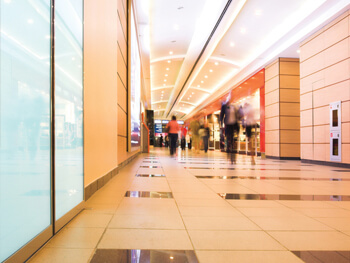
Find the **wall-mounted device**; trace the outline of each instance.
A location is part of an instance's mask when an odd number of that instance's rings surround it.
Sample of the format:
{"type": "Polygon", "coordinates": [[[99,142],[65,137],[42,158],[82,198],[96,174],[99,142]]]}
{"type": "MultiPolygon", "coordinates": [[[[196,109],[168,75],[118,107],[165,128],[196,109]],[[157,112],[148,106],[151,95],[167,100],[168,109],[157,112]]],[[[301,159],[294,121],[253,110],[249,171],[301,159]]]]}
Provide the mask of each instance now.
{"type": "Polygon", "coordinates": [[[341,161],[341,101],[337,101],[339,102],[334,102],[329,105],[330,113],[330,161],[342,162],[341,161]]]}

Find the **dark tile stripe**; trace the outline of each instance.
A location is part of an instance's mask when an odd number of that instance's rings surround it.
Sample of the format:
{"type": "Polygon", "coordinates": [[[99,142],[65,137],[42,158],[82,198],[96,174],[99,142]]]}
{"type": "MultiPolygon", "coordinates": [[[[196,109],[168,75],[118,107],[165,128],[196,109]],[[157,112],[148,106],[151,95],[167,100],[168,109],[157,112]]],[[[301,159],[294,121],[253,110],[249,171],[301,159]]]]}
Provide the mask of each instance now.
{"type": "Polygon", "coordinates": [[[350,201],[350,196],[348,195],[286,195],[280,194],[282,195],[274,194],[249,194],[227,193],[219,193],[217,194],[223,198],[223,199],[234,200],[283,200],[304,201],[350,201]]]}
{"type": "Polygon", "coordinates": [[[165,177],[165,175],[163,174],[137,174],[134,176],[139,177],[165,177]]]}
{"type": "Polygon", "coordinates": [[[206,176],[200,175],[202,176],[196,176],[196,178],[201,179],[222,179],[224,180],[229,179],[227,180],[234,179],[243,179],[262,180],[299,180],[318,181],[350,181],[350,178],[311,178],[291,177],[276,177],[248,176],[206,176]]]}
{"type": "Polygon", "coordinates": [[[306,263],[349,263],[350,261],[350,251],[292,251],[294,254],[306,263]]]}
{"type": "Polygon", "coordinates": [[[165,192],[147,191],[127,191],[125,195],[125,197],[143,198],[173,198],[173,196],[171,192],[165,192]]]}

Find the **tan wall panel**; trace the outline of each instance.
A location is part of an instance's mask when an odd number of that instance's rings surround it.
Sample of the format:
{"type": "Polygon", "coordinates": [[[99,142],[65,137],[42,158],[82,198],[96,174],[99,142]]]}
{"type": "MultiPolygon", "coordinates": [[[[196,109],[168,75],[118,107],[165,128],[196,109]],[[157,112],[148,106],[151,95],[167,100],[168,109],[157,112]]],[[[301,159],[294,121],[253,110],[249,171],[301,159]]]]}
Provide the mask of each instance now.
{"type": "Polygon", "coordinates": [[[324,68],[325,60],[325,56],[324,52],[320,53],[319,53],[307,60],[300,64],[300,76],[302,76],[304,77],[312,74],[324,68]]]}
{"type": "Polygon", "coordinates": [[[312,93],[307,93],[300,96],[300,109],[301,111],[309,109],[312,109],[313,107],[312,103],[313,97],[312,99],[313,95],[312,93]]]}
{"type": "Polygon", "coordinates": [[[118,97],[117,99],[118,103],[126,113],[127,111],[127,93],[125,88],[119,77],[115,78],[117,79],[118,93],[118,97]]]}
{"type": "MultiPolygon", "coordinates": [[[[301,77],[297,76],[281,75],[280,78],[280,88],[283,89],[290,89],[288,88],[295,89],[299,89],[300,87],[300,78],[301,77]]],[[[266,90],[266,87],[265,88],[266,90]]]]}
{"type": "Polygon", "coordinates": [[[302,127],[300,131],[300,141],[302,144],[305,143],[313,143],[313,128],[311,127],[302,127]]]}
{"type": "Polygon", "coordinates": [[[305,159],[312,160],[314,159],[313,152],[313,144],[302,144],[300,145],[301,151],[301,159],[305,159]]]}
{"type": "Polygon", "coordinates": [[[299,143],[297,144],[281,144],[281,152],[280,156],[283,157],[300,157],[300,145],[299,143]]]}
{"type": "Polygon", "coordinates": [[[327,148],[327,144],[314,144],[314,160],[323,161],[328,161],[330,160],[326,158],[327,154],[326,153],[329,148],[328,146],[327,148]]]}
{"type": "Polygon", "coordinates": [[[281,61],[280,64],[280,75],[299,75],[300,73],[300,65],[299,61],[293,62],[287,62],[281,61]]]}
{"type": "Polygon", "coordinates": [[[280,113],[283,117],[283,115],[294,116],[300,116],[300,104],[298,103],[280,103],[280,113]]]}
{"type": "Polygon", "coordinates": [[[106,174],[118,165],[117,156],[118,141],[116,132],[117,128],[117,83],[115,80],[117,68],[116,60],[117,56],[115,45],[117,42],[117,14],[115,11],[117,8],[117,0],[102,0],[100,1],[86,1],[84,5],[84,160],[84,185],[86,186],[101,176],[106,174]]]}
{"type": "Polygon", "coordinates": [[[314,83],[315,83],[321,80],[322,81],[323,79],[323,87],[324,85],[324,69],[313,74],[308,76],[300,75],[301,80],[300,81],[300,93],[303,94],[312,91],[314,83]]]}
{"type": "Polygon", "coordinates": [[[275,61],[265,68],[265,81],[267,81],[274,77],[279,75],[279,65],[278,61],[275,61]]]}
{"type": "Polygon", "coordinates": [[[300,90],[298,89],[280,89],[280,102],[294,102],[299,103],[300,101],[300,90]]]}
{"type": "Polygon", "coordinates": [[[298,129],[297,131],[291,130],[281,130],[280,133],[281,139],[281,143],[294,143],[299,144],[300,142],[300,132],[298,129]]]}
{"type": "Polygon", "coordinates": [[[348,102],[342,102],[342,117],[341,115],[342,122],[350,122],[350,101],[346,101],[348,102]]]}
{"type": "Polygon", "coordinates": [[[279,128],[279,117],[272,117],[274,118],[269,118],[265,120],[266,125],[265,129],[266,131],[273,130],[278,130],[279,128]]]}
{"type": "Polygon", "coordinates": [[[270,106],[265,106],[265,118],[267,118],[279,116],[279,103],[275,103],[277,104],[268,105],[270,106]]]}
{"type": "Polygon", "coordinates": [[[342,162],[345,163],[350,163],[350,144],[343,144],[342,147],[342,162]]]}
{"type": "Polygon", "coordinates": [[[279,144],[268,144],[266,143],[265,147],[266,153],[264,153],[268,156],[273,156],[278,157],[281,155],[279,155],[280,153],[279,148],[279,144]]]}
{"type": "Polygon", "coordinates": [[[321,33],[321,34],[317,36],[309,42],[306,44],[301,46],[302,52],[300,52],[300,61],[302,62],[320,52],[325,49],[324,36],[325,35],[321,33]]]}
{"type": "Polygon", "coordinates": [[[350,123],[342,123],[342,143],[350,143],[350,123]]]}
{"type": "Polygon", "coordinates": [[[301,124],[300,122],[301,127],[310,126],[314,125],[313,124],[313,111],[311,108],[310,110],[302,111],[300,115],[300,116],[301,124]]]}
{"type": "Polygon", "coordinates": [[[123,81],[124,86],[126,86],[127,80],[127,76],[126,61],[123,60],[122,57],[121,53],[119,49],[120,48],[117,48],[117,52],[118,60],[117,58],[118,68],[118,75],[120,76],[122,83],[123,81]]]}
{"type": "Polygon", "coordinates": [[[265,94],[269,93],[275,90],[279,89],[279,77],[277,76],[274,77],[265,82],[265,94]]]}
{"type": "Polygon", "coordinates": [[[119,107],[118,108],[118,135],[128,136],[127,135],[127,116],[125,112],[119,107]]]}
{"type": "Polygon", "coordinates": [[[326,30],[325,29],[324,35],[325,33],[325,46],[328,47],[340,41],[348,36],[349,36],[349,28],[348,19],[343,19],[337,23],[326,30]]]}
{"type": "Polygon", "coordinates": [[[280,135],[279,137],[279,131],[277,130],[275,131],[266,131],[265,134],[265,142],[268,143],[277,143],[281,142],[279,140],[280,135]]]}
{"type": "Polygon", "coordinates": [[[350,77],[350,64],[349,59],[347,59],[334,65],[330,67],[325,69],[325,86],[327,86],[343,81],[348,80],[350,77]]]}
{"type": "Polygon", "coordinates": [[[341,82],[324,88],[316,91],[314,93],[314,107],[328,106],[331,103],[337,101],[341,101],[350,100],[350,82],[348,79],[347,81],[341,82]]]}
{"type": "Polygon", "coordinates": [[[265,105],[268,105],[266,106],[279,102],[279,90],[276,90],[267,94],[265,94],[265,105]]]}
{"type": "Polygon", "coordinates": [[[325,67],[327,67],[339,62],[349,57],[349,38],[346,38],[340,42],[328,48],[324,51],[325,55],[325,67]]]}
{"type": "Polygon", "coordinates": [[[118,0],[118,10],[117,8],[118,13],[122,26],[123,31],[125,36],[127,36],[127,10],[126,1],[120,0],[118,0]]]}
{"type": "Polygon", "coordinates": [[[325,107],[314,109],[314,125],[325,125],[329,124],[330,120],[330,117],[329,108],[330,107],[326,106],[325,107]]]}
{"type": "Polygon", "coordinates": [[[139,150],[137,151],[131,152],[127,152],[127,138],[126,138],[119,136],[118,137],[118,164],[119,164],[126,160],[132,156],[139,152],[139,150]]]}
{"type": "Polygon", "coordinates": [[[312,90],[315,91],[321,89],[325,87],[325,81],[326,80],[322,79],[317,81],[313,83],[312,84],[312,90]]]}
{"type": "Polygon", "coordinates": [[[329,125],[323,125],[321,126],[314,126],[314,143],[329,143],[329,125]]]}
{"type": "Polygon", "coordinates": [[[300,117],[293,117],[281,116],[280,119],[280,128],[283,129],[294,129],[292,130],[300,129],[300,117]]]}
{"type": "Polygon", "coordinates": [[[127,59],[127,43],[124,35],[122,31],[122,28],[120,23],[118,23],[118,32],[117,30],[118,38],[118,44],[121,51],[123,57],[125,62],[127,59]]]}

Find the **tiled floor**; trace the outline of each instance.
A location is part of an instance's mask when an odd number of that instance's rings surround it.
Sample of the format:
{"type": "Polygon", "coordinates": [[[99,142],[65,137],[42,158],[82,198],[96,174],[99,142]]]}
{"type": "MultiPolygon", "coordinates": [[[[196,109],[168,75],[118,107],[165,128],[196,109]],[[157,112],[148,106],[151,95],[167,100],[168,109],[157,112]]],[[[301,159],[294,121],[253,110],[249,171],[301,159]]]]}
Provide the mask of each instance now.
{"type": "Polygon", "coordinates": [[[125,168],[105,186],[86,202],[86,209],[77,216],[31,259],[30,263],[43,262],[198,262],[204,263],[217,262],[270,262],[286,263],[293,262],[350,262],[350,170],[325,166],[304,164],[299,161],[256,160],[256,165],[252,165],[247,157],[239,156],[236,164],[231,164],[224,153],[216,152],[193,154],[189,151],[179,152],[177,157],[170,158],[166,149],[157,149],[148,154],[141,155],[125,168]]]}

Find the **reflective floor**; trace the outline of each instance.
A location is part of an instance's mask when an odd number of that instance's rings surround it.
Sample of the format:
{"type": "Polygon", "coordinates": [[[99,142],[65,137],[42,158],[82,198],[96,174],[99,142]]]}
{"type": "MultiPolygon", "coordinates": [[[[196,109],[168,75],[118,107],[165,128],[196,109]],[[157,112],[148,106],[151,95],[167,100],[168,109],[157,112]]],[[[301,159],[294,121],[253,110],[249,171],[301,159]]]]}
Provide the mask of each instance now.
{"type": "Polygon", "coordinates": [[[350,170],[317,165],[304,164],[299,161],[282,161],[258,158],[255,165],[251,165],[250,159],[242,155],[238,156],[235,164],[231,164],[224,153],[214,152],[195,154],[187,150],[183,152],[179,151],[177,157],[170,157],[167,149],[158,148],[147,154],[142,154],[127,166],[105,186],[91,197],[86,203],[86,209],[74,219],[42,249],[36,254],[30,262],[198,262],[206,263],[231,262],[249,263],[330,262],[350,262],[350,170]]]}

